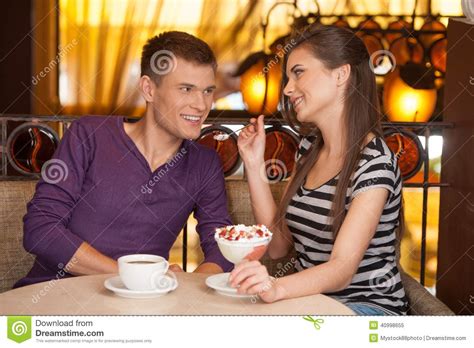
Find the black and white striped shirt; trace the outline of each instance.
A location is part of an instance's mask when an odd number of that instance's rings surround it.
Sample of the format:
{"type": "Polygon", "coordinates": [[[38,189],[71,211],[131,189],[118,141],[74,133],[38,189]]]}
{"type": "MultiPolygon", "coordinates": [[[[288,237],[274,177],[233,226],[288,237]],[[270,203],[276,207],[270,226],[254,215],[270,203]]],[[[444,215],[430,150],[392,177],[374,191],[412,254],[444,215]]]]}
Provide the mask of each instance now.
{"type": "MultiPolygon", "coordinates": [[[[388,314],[406,314],[407,308],[407,301],[396,261],[396,253],[395,249],[396,237],[395,230],[399,223],[399,214],[401,206],[401,175],[396,158],[382,139],[377,137],[367,144],[362,152],[360,161],[354,174],[346,196],[346,211],[348,210],[354,197],[361,192],[378,187],[384,187],[390,192],[374,236],[349,286],[345,289],[329,295],[344,303],[359,303],[371,306],[382,310],[388,314]]],[[[298,261],[296,267],[298,271],[321,264],[328,261],[334,244],[331,229],[331,223],[329,215],[337,184],[338,175],[314,190],[308,190],[302,185],[291,200],[286,215],[287,223],[293,237],[298,261]]],[[[300,144],[299,156],[305,152],[311,144],[305,137],[300,144]]]]}

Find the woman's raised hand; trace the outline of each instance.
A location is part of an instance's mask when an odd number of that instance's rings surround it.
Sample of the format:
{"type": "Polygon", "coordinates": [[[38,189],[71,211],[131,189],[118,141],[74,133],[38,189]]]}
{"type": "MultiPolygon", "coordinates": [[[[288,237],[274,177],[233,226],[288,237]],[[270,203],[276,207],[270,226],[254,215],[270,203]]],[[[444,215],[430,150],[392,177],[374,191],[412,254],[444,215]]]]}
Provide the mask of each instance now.
{"type": "Polygon", "coordinates": [[[251,169],[252,167],[259,168],[263,165],[264,160],[265,144],[266,138],[264,126],[264,116],[260,115],[257,119],[253,118],[250,120],[250,124],[239,133],[238,143],[239,153],[247,169],[251,169]]]}

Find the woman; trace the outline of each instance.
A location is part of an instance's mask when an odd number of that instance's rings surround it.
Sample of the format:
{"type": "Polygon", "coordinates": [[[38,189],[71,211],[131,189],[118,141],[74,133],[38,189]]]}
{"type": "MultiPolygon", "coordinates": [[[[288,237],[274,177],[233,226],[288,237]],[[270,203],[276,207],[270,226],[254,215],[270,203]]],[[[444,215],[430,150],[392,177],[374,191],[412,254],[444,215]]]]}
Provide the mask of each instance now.
{"type": "Polygon", "coordinates": [[[230,282],[241,294],[258,294],[263,301],[272,302],[283,299],[322,293],[331,295],[351,308],[355,313],[371,315],[406,314],[407,303],[397,264],[395,247],[399,240],[397,233],[402,212],[401,177],[396,158],[383,141],[375,80],[369,64],[369,55],[362,41],[352,31],[334,27],[313,25],[296,34],[288,41],[293,44],[283,63],[281,106],[288,123],[304,137],[300,145],[299,156],[295,171],[279,206],[275,204],[266,178],[261,175],[264,164],[265,134],[262,115],[239,135],[239,152],[244,160],[255,218],[258,223],[270,226],[274,234],[268,249],[269,256],[274,259],[286,256],[294,245],[297,255],[296,273],[275,280],[258,261],[246,262],[238,265],[230,275],[230,282]]]}

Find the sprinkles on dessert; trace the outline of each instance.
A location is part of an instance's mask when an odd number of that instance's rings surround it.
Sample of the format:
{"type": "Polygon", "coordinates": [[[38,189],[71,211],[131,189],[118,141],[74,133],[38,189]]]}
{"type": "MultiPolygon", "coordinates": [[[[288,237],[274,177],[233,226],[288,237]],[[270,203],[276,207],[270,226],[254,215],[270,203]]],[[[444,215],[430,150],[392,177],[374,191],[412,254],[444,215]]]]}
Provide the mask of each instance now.
{"type": "Polygon", "coordinates": [[[239,225],[233,225],[217,228],[216,229],[215,237],[217,238],[224,239],[230,241],[253,241],[256,239],[260,239],[267,238],[272,236],[272,232],[264,225],[254,225],[248,226],[241,224],[239,225]]]}

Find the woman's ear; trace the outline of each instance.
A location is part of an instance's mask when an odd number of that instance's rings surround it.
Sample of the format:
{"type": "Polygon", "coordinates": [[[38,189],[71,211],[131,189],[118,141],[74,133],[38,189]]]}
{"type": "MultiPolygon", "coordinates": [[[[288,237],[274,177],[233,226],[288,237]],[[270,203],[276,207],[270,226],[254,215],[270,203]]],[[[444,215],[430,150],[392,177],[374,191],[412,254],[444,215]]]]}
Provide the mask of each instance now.
{"type": "Polygon", "coordinates": [[[350,65],[349,64],[345,64],[339,67],[334,70],[335,73],[337,86],[341,86],[345,84],[348,80],[350,75],[351,69],[350,65]]]}
{"type": "Polygon", "coordinates": [[[145,75],[144,75],[140,77],[140,79],[139,84],[141,93],[143,96],[146,102],[153,102],[153,98],[155,87],[155,83],[151,80],[149,76],[145,75]]]}

